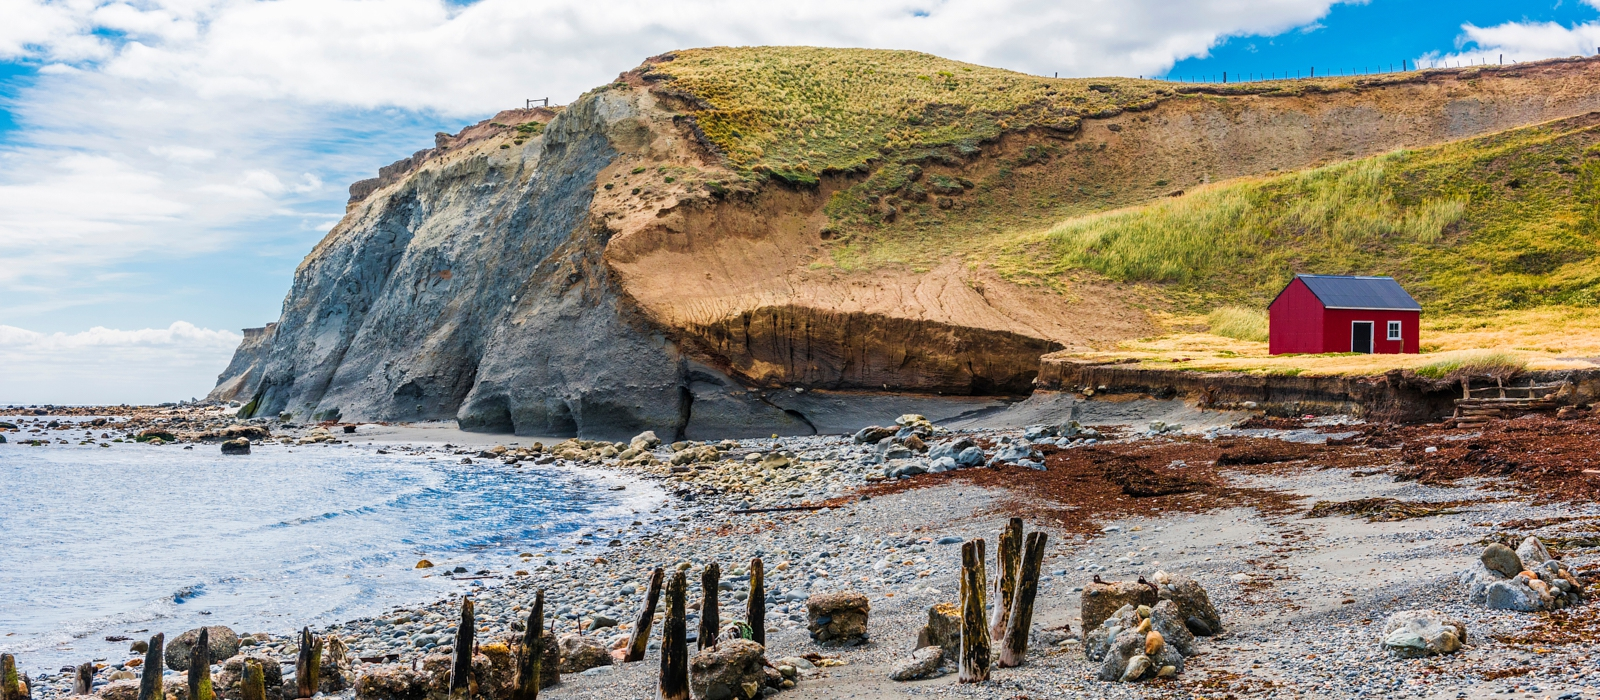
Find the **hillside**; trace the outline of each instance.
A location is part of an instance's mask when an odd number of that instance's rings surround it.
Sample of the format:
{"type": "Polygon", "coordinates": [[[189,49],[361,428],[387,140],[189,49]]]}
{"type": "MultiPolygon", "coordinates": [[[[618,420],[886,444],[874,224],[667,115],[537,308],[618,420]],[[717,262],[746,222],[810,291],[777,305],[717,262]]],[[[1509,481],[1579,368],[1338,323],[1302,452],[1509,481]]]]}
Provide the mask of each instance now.
{"type": "Polygon", "coordinates": [[[221,384],[256,410],[348,419],[456,418],[469,429],[617,435],[646,428],[682,435],[795,433],[818,429],[833,400],[816,390],[981,395],[1027,392],[1044,352],[1103,348],[1161,331],[1156,313],[1256,301],[1294,265],[1392,260],[1441,289],[1428,303],[1478,309],[1555,285],[1581,295],[1582,241],[1523,229],[1524,216],[1472,187],[1512,188],[1553,227],[1567,219],[1534,195],[1560,199],[1582,187],[1588,126],[1574,121],[1429,148],[1600,110],[1600,61],[1579,60],[1327,80],[1189,86],[1124,79],[1045,79],[906,52],[766,47],[699,49],[658,56],[562,109],[504,112],[354,185],[349,214],[302,264],[270,341],[241,355],[221,384]],[[1472,292],[1452,283],[1486,264],[1522,266],[1492,291],[1472,292]],[[1190,228],[1184,247],[1161,238],[1178,218],[1190,228]],[[1568,160],[1550,167],[1514,165],[1523,154],[1568,160]],[[1521,261],[1516,235],[1549,243],[1521,261]],[[1341,206],[1321,212],[1287,205],[1319,200],[1341,206]],[[1515,188],[1498,176],[1531,168],[1515,188]],[[1248,243],[1251,253],[1221,252],[1248,243]]]}

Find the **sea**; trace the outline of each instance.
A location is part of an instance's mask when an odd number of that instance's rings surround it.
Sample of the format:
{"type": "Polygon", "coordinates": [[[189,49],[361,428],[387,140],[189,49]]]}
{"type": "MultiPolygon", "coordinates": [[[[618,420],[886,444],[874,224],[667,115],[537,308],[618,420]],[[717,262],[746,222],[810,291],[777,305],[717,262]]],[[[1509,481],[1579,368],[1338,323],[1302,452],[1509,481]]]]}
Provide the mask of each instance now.
{"type": "Polygon", "coordinates": [[[391,608],[426,603],[469,588],[499,585],[519,567],[523,551],[560,561],[586,530],[626,528],[667,501],[660,489],[616,474],[550,465],[515,468],[485,458],[462,464],[460,455],[367,444],[285,446],[256,444],[248,456],[222,456],[217,445],[151,445],[100,440],[80,445],[84,431],[65,431],[68,444],[20,445],[33,434],[10,432],[0,448],[0,651],[16,655],[20,669],[36,674],[97,659],[121,660],[133,640],[165,632],[169,638],[201,625],[226,625],[241,633],[286,634],[301,628],[371,616],[391,608]],[[469,572],[459,580],[445,575],[458,566],[469,572]],[[424,558],[436,564],[431,570],[414,568],[424,558]]]}

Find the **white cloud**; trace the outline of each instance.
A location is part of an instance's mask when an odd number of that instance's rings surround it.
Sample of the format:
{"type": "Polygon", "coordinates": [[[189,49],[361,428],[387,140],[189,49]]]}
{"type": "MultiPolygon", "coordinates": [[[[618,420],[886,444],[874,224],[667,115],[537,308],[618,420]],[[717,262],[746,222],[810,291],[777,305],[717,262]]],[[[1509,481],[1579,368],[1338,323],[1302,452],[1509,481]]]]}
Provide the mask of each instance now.
{"type": "MultiPolygon", "coordinates": [[[[1566,56],[1593,56],[1600,52],[1600,22],[1581,23],[1568,26],[1553,22],[1509,22],[1489,27],[1480,27],[1470,24],[1462,24],[1462,34],[1458,39],[1458,50],[1454,52],[1435,52],[1419,57],[1419,64],[1425,67],[1434,65],[1448,66],[1521,62],[1566,56]]],[[[1585,4],[1600,7],[1600,0],[1586,0],[1585,4]]]]}
{"type": "Polygon", "coordinates": [[[204,396],[212,386],[216,374],[223,368],[242,337],[237,333],[204,329],[179,321],[164,329],[116,330],[98,327],[83,332],[46,334],[0,324],[0,404],[37,403],[80,404],[153,403],[204,396]]]}

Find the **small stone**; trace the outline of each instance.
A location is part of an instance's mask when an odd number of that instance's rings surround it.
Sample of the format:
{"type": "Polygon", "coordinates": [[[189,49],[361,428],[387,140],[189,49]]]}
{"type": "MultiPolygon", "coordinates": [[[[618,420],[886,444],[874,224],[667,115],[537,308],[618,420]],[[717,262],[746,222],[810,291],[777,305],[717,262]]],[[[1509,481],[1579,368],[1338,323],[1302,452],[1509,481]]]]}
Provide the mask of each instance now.
{"type": "Polygon", "coordinates": [[[418,561],[414,568],[419,569],[433,568],[435,566],[434,563],[427,559],[423,559],[418,561]]]}
{"type": "Polygon", "coordinates": [[[1151,666],[1151,661],[1149,657],[1141,654],[1137,655],[1130,659],[1125,671],[1118,680],[1124,682],[1131,682],[1137,680],[1150,670],[1151,666]]]}

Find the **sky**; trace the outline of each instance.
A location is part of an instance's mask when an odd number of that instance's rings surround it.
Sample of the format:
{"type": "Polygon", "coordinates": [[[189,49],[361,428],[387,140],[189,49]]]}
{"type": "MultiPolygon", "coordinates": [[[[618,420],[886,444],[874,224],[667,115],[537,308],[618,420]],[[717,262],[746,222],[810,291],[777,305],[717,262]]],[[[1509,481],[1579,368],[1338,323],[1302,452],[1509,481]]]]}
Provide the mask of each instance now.
{"type": "Polygon", "coordinates": [[[1514,61],[1594,53],[1600,45],[1600,0],[1453,1],[1391,0],[1077,0],[814,0],[808,3],[757,3],[726,0],[478,0],[474,3],[439,0],[0,0],[0,403],[150,403],[204,396],[227,363],[242,329],[276,320],[298,262],[343,214],[348,185],[462,127],[535,97],[560,104],[665,50],[710,45],[795,44],[910,49],[1039,75],[1164,77],[1182,79],[1384,70],[1390,65],[1514,61]]]}

